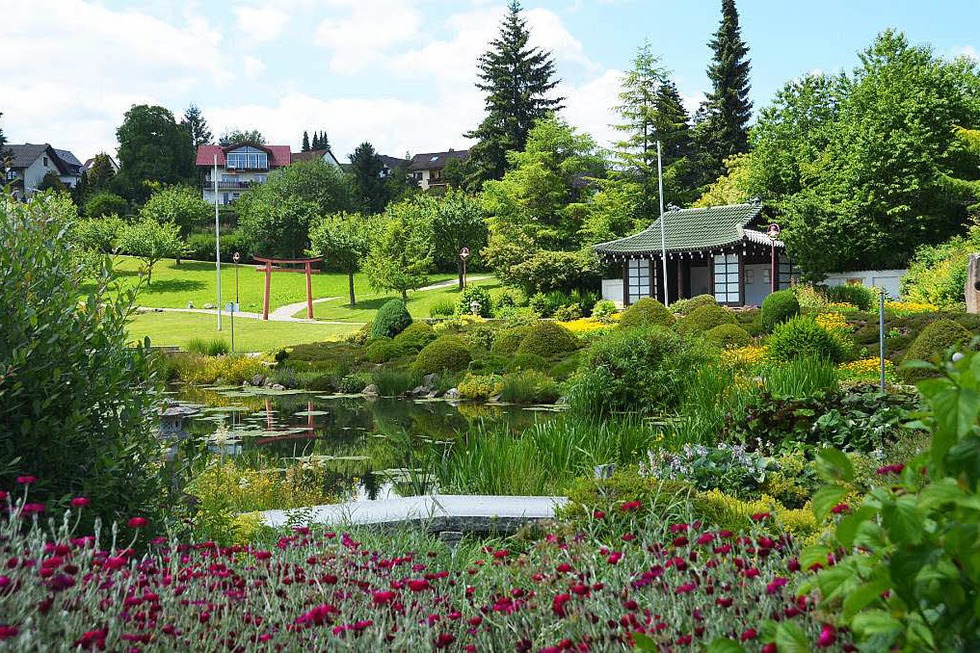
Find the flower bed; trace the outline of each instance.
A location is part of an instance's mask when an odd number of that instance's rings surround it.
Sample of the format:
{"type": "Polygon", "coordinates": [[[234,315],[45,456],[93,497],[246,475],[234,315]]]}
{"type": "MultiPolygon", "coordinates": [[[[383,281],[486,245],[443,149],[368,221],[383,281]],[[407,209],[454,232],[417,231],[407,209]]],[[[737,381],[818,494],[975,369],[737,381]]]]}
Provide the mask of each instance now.
{"type": "MultiPolygon", "coordinates": [[[[663,650],[702,646],[724,636],[760,647],[775,635],[761,625],[771,619],[793,624],[816,641],[822,631],[828,647],[838,636],[817,618],[812,599],[793,595],[800,569],[791,537],[765,534],[766,514],[755,515],[761,529],[749,537],[680,522],[664,529],[656,516],[640,522],[640,501],[622,502],[613,514],[594,513],[592,533],[547,532],[520,552],[521,539],[511,541],[514,548],[462,546],[455,556],[446,545],[418,536],[317,532],[302,527],[267,546],[172,545],[162,538],[154,540],[143,557],[133,552],[146,520],[135,519],[112,533],[112,547],[98,537],[80,537],[71,531],[77,515],[70,513],[50,530],[42,524],[43,506],[29,503],[24,493],[0,524],[0,542],[6,563],[0,576],[0,641],[6,650],[35,650],[63,642],[85,650],[216,650],[277,649],[599,651],[638,645],[663,650]],[[600,541],[598,532],[617,534],[600,541]]],[[[72,511],[87,509],[80,498],[72,511]]]]}

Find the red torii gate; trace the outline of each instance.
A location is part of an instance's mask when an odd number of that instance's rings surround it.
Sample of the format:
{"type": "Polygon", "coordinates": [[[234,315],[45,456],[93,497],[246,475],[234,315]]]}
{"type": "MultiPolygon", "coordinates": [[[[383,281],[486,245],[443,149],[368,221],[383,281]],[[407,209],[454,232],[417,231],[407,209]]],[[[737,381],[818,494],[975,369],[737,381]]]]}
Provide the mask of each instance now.
{"type": "Polygon", "coordinates": [[[322,257],[298,259],[276,259],[253,256],[254,260],[264,263],[264,267],[256,267],[256,271],[265,273],[265,280],[263,310],[263,320],[268,320],[270,299],[271,272],[300,272],[300,269],[279,268],[273,269],[272,264],[303,264],[306,278],[308,319],[314,319],[311,280],[311,273],[320,273],[320,270],[312,270],[311,264],[324,261],[322,257]]]}

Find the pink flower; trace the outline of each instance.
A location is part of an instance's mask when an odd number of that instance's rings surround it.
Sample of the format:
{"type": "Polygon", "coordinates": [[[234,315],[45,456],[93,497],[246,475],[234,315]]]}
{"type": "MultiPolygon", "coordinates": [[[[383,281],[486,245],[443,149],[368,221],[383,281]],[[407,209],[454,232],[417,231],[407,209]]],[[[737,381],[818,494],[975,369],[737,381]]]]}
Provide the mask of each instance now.
{"type": "Polygon", "coordinates": [[[84,497],[75,497],[70,502],[71,506],[78,508],[86,507],[90,504],[90,500],[84,497]]]}
{"type": "Polygon", "coordinates": [[[11,638],[15,637],[18,633],[18,629],[16,626],[6,625],[0,625],[0,641],[11,638]]]}
{"type": "Polygon", "coordinates": [[[34,483],[38,480],[37,477],[30,475],[23,475],[25,476],[20,476],[16,478],[17,483],[24,485],[28,485],[34,483]]]}
{"type": "Polygon", "coordinates": [[[128,527],[136,529],[144,527],[149,523],[147,519],[142,517],[133,517],[128,520],[128,527]]]}
{"type": "Polygon", "coordinates": [[[780,588],[788,584],[788,579],[784,577],[779,577],[777,576],[771,581],[767,584],[767,594],[774,594],[778,592],[780,588]]]}
{"type": "Polygon", "coordinates": [[[555,596],[553,600],[552,610],[554,614],[560,617],[565,617],[567,614],[564,605],[572,599],[571,595],[567,593],[563,593],[555,596]]]}
{"type": "Polygon", "coordinates": [[[758,522],[762,521],[771,517],[771,514],[767,512],[759,512],[761,513],[756,513],[751,516],[751,520],[758,522]]]}
{"type": "Polygon", "coordinates": [[[397,593],[393,591],[375,591],[372,595],[373,603],[376,605],[383,605],[388,603],[397,597],[397,593]]]}
{"type": "Polygon", "coordinates": [[[26,515],[40,514],[40,513],[44,512],[45,508],[44,504],[34,503],[28,503],[22,506],[22,513],[26,515]]]}
{"type": "Polygon", "coordinates": [[[755,639],[758,633],[755,629],[749,628],[742,632],[739,639],[743,642],[755,639]]]}
{"type": "Polygon", "coordinates": [[[834,506],[830,511],[834,514],[842,514],[850,509],[849,505],[845,503],[839,503],[834,506]]]}
{"type": "Polygon", "coordinates": [[[831,624],[824,624],[818,637],[817,644],[818,648],[826,648],[832,646],[836,641],[836,630],[831,624]]]}
{"type": "Polygon", "coordinates": [[[618,564],[621,559],[623,555],[622,552],[613,552],[609,554],[607,559],[608,563],[612,565],[618,564]]]}
{"type": "Polygon", "coordinates": [[[641,508],[642,504],[639,500],[635,500],[622,503],[620,507],[621,512],[626,512],[635,511],[641,508]]]}

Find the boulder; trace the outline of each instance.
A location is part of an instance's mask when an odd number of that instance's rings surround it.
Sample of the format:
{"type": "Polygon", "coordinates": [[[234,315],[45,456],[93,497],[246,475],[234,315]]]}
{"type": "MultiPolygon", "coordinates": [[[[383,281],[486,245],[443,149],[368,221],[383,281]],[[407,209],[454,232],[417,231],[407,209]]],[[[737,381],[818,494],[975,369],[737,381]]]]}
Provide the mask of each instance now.
{"type": "Polygon", "coordinates": [[[457,388],[450,388],[443,396],[443,398],[451,400],[456,400],[460,398],[460,394],[457,388]]]}
{"type": "Polygon", "coordinates": [[[251,385],[256,387],[260,387],[264,384],[266,380],[265,375],[257,374],[252,377],[250,381],[251,385]]]}
{"type": "Polygon", "coordinates": [[[438,382],[439,376],[435,373],[426,374],[423,378],[423,385],[429,388],[434,388],[438,382]]]}
{"type": "Polygon", "coordinates": [[[273,390],[279,391],[286,390],[286,388],[283,384],[276,383],[271,386],[272,391],[273,390]]]}
{"type": "Polygon", "coordinates": [[[408,396],[413,397],[422,397],[428,395],[430,391],[430,388],[424,385],[420,385],[408,392],[408,396]]]}
{"type": "Polygon", "coordinates": [[[379,391],[378,387],[374,384],[369,384],[362,390],[362,394],[369,396],[379,396],[379,391]]]}

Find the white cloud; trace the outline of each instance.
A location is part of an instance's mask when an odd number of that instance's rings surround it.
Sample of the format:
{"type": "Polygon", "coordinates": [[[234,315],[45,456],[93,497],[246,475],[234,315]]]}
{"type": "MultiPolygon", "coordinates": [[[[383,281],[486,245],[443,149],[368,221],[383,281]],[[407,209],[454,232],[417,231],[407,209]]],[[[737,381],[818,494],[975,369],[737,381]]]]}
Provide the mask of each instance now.
{"type": "Polygon", "coordinates": [[[266,65],[260,60],[251,56],[246,56],[243,60],[243,65],[247,76],[251,78],[255,78],[265,71],[266,65]]]}
{"type": "Polygon", "coordinates": [[[563,116],[569,123],[588,133],[603,147],[608,147],[620,137],[612,126],[616,119],[613,108],[618,101],[622,72],[615,70],[607,70],[601,75],[579,86],[563,85],[558,89],[566,98],[563,116]]]}
{"type": "Polygon", "coordinates": [[[956,56],[963,56],[971,59],[977,62],[980,62],[980,53],[974,46],[966,45],[954,50],[956,56]]]}
{"type": "Polygon", "coordinates": [[[287,13],[274,7],[261,7],[239,6],[234,9],[237,19],[237,27],[247,39],[258,42],[266,42],[275,40],[280,36],[289,18],[287,13]]]}
{"type": "Polygon", "coordinates": [[[4,19],[0,23],[0,41],[6,54],[0,58],[0,97],[3,101],[5,135],[13,142],[48,142],[71,150],[82,159],[115,145],[114,132],[132,103],[155,102],[164,97],[186,94],[203,84],[225,84],[232,76],[221,64],[218,54],[222,36],[198,15],[178,26],[135,10],[114,11],[100,5],[78,0],[37,0],[31,3],[11,3],[3,9],[4,19]]]}
{"type": "Polygon", "coordinates": [[[330,68],[336,73],[355,74],[384,59],[386,53],[416,37],[422,24],[422,16],[409,0],[329,0],[328,5],[345,13],[340,17],[332,17],[322,20],[316,28],[315,43],[330,51],[330,68]]]}

